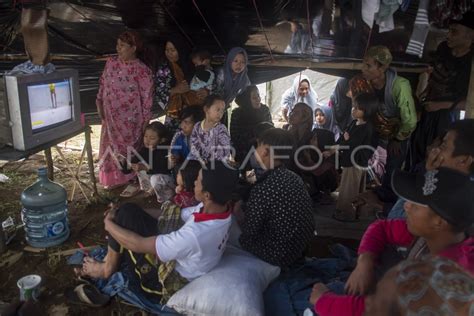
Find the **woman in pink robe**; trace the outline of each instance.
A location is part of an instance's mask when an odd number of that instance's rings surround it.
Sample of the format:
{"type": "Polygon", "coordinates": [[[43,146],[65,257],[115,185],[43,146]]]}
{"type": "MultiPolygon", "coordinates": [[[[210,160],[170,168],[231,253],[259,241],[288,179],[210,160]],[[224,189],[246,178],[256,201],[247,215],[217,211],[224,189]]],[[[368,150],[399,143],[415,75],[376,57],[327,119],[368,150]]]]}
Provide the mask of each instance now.
{"type": "Polygon", "coordinates": [[[139,37],[138,33],[131,31],[126,31],[119,36],[116,47],[118,56],[109,58],[101,77],[99,90],[96,101],[99,114],[102,120],[102,124],[99,155],[100,161],[99,181],[105,188],[112,188],[126,183],[136,175],[134,174],[123,174],[117,157],[127,157],[127,153],[141,148],[143,129],[148,123],[152,115],[151,111],[153,91],[152,71],[137,57],[143,48],[143,44],[139,37]]]}

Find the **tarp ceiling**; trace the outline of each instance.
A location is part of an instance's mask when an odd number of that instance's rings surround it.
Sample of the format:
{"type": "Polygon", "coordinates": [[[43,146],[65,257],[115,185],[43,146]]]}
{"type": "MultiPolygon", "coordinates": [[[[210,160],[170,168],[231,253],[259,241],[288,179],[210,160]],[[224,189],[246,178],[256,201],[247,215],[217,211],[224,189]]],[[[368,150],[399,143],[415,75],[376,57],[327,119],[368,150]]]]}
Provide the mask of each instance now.
{"type": "MultiPolygon", "coordinates": [[[[353,13],[360,9],[360,0],[334,0],[335,6],[329,10],[329,18],[332,12],[336,13],[334,21],[327,29],[315,27],[315,21],[320,21],[324,8],[324,0],[144,0],[71,0],[66,1],[49,1],[48,6],[50,11],[48,25],[51,52],[57,65],[78,68],[81,75],[81,95],[87,92],[90,96],[82,95],[83,101],[93,107],[88,99],[95,93],[98,78],[103,66],[103,57],[114,53],[117,36],[127,28],[136,29],[143,34],[150,45],[156,45],[166,37],[177,34],[187,39],[190,46],[205,47],[212,52],[217,63],[221,63],[226,51],[233,46],[244,46],[249,53],[251,64],[260,66],[250,68],[252,82],[264,82],[293,73],[321,61],[357,61],[362,55],[370,37],[370,44],[385,44],[393,51],[395,60],[414,67],[419,60],[403,53],[411,33],[419,1],[412,0],[406,11],[395,12],[395,30],[381,34],[376,27],[370,32],[362,27],[353,27],[361,24],[353,13]],[[288,21],[300,26],[303,35],[311,30],[315,35],[311,38],[307,36],[296,39],[288,21]],[[299,52],[290,49],[298,40],[307,41],[307,46],[314,47],[313,51],[299,52]],[[341,25],[352,25],[352,31],[348,32],[341,25]]],[[[5,55],[0,64],[0,70],[9,69],[21,60],[11,58],[13,54],[24,54],[22,35],[17,33],[21,10],[19,4],[14,5],[12,1],[2,1],[0,5],[0,47],[5,55]]],[[[344,75],[345,70],[321,70],[344,75]]]]}

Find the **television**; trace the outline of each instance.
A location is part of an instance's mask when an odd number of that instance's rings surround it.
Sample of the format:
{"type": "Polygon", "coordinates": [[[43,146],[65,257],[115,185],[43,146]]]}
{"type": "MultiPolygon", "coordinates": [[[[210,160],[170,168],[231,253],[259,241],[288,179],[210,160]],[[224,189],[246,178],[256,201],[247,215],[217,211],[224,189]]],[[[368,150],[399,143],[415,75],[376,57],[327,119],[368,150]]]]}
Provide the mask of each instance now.
{"type": "Polygon", "coordinates": [[[17,150],[25,151],[76,132],[82,129],[80,106],[78,72],[73,69],[62,69],[49,74],[33,74],[5,75],[3,88],[5,95],[2,105],[4,109],[0,109],[0,121],[3,120],[0,143],[11,145],[17,150]]]}

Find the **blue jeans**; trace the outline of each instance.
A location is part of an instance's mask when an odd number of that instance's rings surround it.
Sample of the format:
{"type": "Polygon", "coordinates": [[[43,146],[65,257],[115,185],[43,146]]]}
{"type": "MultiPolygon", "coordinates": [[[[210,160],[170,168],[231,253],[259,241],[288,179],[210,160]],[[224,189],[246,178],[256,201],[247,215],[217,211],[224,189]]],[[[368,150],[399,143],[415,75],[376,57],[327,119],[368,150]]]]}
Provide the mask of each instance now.
{"type": "Polygon", "coordinates": [[[105,294],[111,296],[111,297],[117,295],[129,303],[135,306],[148,312],[160,315],[169,316],[174,316],[179,315],[177,312],[169,308],[165,305],[158,304],[149,300],[145,297],[128,289],[128,277],[124,273],[120,272],[115,272],[108,280],[102,279],[98,279],[95,284],[98,289],[105,294]]]}
{"type": "Polygon", "coordinates": [[[319,259],[314,258],[307,261],[303,264],[293,266],[288,270],[284,272],[273,282],[269,286],[264,293],[265,314],[271,316],[298,316],[303,315],[304,311],[308,308],[312,310],[313,306],[309,302],[309,298],[314,284],[320,282],[325,283],[331,291],[337,294],[344,294],[344,285],[352,270],[356,261],[356,253],[349,250],[343,246],[338,245],[336,249],[331,249],[337,258],[319,259]]]}
{"type": "Polygon", "coordinates": [[[398,198],[397,202],[394,205],[390,211],[387,216],[387,219],[402,219],[406,218],[406,216],[404,208],[404,203],[407,201],[401,198],[398,198]]]}
{"type": "MultiPolygon", "coordinates": [[[[103,293],[111,297],[117,295],[129,303],[148,312],[165,316],[173,316],[180,315],[175,311],[165,306],[151,301],[139,293],[134,292],[129,289],[129,278],[135,276],[129,276],[120,271],[115,273],[107,279],[98,279],[94,280],[95,284],[94,285],[103,293]]],[[[91,257],[98,261],[103,261],[107,253],[107,249],[103,248],[97,248],[90,252],[91,257]]],[[[68,264],[78,265],[83,263],[84,254],[82,251],[78,251],[72,256],[68,258],[68,264]]]]}

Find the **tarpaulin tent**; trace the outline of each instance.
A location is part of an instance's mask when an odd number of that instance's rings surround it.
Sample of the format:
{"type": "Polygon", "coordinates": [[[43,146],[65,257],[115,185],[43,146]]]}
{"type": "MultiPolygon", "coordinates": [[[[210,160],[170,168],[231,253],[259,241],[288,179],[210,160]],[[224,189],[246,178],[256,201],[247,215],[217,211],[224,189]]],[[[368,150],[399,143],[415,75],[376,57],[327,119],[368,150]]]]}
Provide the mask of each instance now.
{"type": "MultiPolygon", "coordinates": [[[[95,112],[94,100],[97,89],[97,83],[107,55],[115,53],[116,37],[127,28],[135,29],[143,34],[149,47],[155,50],[166,36],[182,36],[192,48],[197,46],[209,49],[213,54],[216,65],[221,64],[226,53],[232,46],[243,46],[249,52],[251,81],[255,83],[265,82],[294,73],[302,69],[308,68],[341,76],[349,76],[357,70],[360,59],[368,45],[379,44],[387,45],[394,54],[395,65],[401,67],[403,72],[415,72],[424,66],[423,60],[405,53],[418,9],[419,1],[404,1],[393,15],[394,30],[381,33],[378,25],[374,23],[372,28],[362,21],[360,0],[234,0],[230,1],[196,0],[98,0],[71,0],[67,1],[49,1],[48,33],[53,61],[58,67],[72,67],[79,70],[81,77],[81,95],[84,112],[95,112]]],[[[0,71],[8,70],[25,59],[22,37],[18,30],[22,3],[41,2],[29,0],[25,1],[4,1],[0,3],[0,47],[4,54],[0,62],[0,71]]]]}

